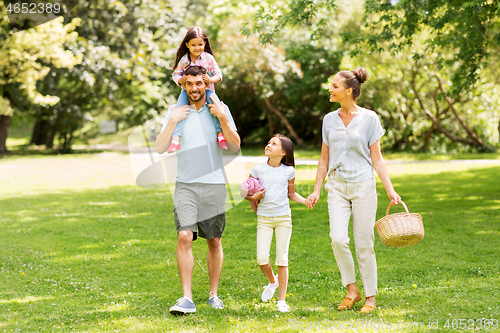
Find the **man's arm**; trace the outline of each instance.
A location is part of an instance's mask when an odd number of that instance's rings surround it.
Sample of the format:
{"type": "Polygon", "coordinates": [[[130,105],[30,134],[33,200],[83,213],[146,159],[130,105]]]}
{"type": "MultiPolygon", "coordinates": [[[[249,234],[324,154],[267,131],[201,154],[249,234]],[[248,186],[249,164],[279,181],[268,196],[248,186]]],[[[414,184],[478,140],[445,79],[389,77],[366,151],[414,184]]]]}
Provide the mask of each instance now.
{"type": "Polygon", "coordinates": [[[218,118],[221,125],[222,131],[225,139],[228,144],[229,149],[235,153],[236,153],[240,150],[240,146],[241,142],[239,135],[231,126],[230,122],[225,112],[225,106],[222,102],[218,103],[212,100],[213,104],[209,104],[210,111],[212,115],[218,118]]]}
{"type": "Polygon", "coordinates": [[[177,124],[180,121],[187,118],[189,114],[189,105],[178,107],[174,107],[172,110],[171,115],[168,120],[167,126],[164,129],[158,136],[156,139],[156,150],[159,154],[163,154],[167,150],[171,143],[172,135],[177,124]]]}

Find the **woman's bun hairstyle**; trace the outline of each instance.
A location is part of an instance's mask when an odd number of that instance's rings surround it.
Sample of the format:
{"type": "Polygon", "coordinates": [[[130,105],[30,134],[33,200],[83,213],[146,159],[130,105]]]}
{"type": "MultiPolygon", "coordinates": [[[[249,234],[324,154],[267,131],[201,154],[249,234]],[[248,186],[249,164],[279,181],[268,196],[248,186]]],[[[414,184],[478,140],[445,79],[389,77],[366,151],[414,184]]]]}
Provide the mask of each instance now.
{"type": "Polygon", "coordinates": [[[366,69],[362,67],[349,71],[342,71],[338,73],[344,80],[343,83],[346,89],[352,88],[354,101],[360,97],[361,90],[360,85],[366,81],[368,77],[368,73],[366,69]]]}
{"type": "Polygon", "coordinates": [[[351,71],[353,72],[360,84],[364,83],[368,78],[368,73],[366,69],[362,67],[361,67],[351,71]]]}

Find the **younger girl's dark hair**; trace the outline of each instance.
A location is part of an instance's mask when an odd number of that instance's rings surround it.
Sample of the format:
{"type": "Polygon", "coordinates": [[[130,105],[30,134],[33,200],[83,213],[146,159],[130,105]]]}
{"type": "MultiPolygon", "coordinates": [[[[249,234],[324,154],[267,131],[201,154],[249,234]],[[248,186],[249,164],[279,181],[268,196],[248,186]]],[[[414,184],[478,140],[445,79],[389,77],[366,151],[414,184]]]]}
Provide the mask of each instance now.
{"type": "Polygon", "coordinates": [[[346,89],[352,88],[353,92],[353,97],[356,101],[360,95],[361,91],[361,84],[365,82],[368,78],[368,74],[365,68],[361,67],[354,70],[348,71],[342,71],[338,73],[344,80],[344,85],[346,89]]]}
{"type": "Polygon", "coordinates": [[[189,50],[186,45],[189,41],[195,38],[202,38],[205,42],[205,46],[204,51],[213,55],[209,40],[204,31],[199,27],[196,26],[189,29],[186,34],[177,51],[176,58],[173,68],[175,70],[182,57],[187,53],[190,57],[189,50]]]}
{"type": "Polygon", "coordinates": [[[293,143],[290,138],[287,137],[281,134],[276,134],[272,137],[276,137],[280,140],[282,148],[286,155],[282,157],[281,163],[285,165],[295,167],[294,156],[294,150],[293,143]]]}

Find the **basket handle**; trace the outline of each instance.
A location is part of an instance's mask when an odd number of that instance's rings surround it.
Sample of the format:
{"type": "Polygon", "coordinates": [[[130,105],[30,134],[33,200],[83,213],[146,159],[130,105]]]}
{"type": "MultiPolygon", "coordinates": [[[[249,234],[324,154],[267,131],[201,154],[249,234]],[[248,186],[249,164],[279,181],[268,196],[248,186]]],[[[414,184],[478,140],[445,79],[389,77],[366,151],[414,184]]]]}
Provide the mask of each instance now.
{"type": "MultiPolygon", "coordinates": [[[[409,214],[409,211],[405,203],[401,200],[400,202],[403,206],[407,214],[408,212],[409,214]]],[[[388,205],[386,212],[386,216],[389,215],[389,211],[390,211],[391,206],[389,203],[389,207],[388,205]]]]}

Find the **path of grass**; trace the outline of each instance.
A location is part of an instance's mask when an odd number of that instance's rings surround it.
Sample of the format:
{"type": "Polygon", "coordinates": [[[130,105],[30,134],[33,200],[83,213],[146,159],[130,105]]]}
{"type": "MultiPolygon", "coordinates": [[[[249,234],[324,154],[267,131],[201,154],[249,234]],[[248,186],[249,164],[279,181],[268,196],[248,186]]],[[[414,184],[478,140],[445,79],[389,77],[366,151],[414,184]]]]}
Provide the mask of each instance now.
{"type": "MultiPolygon", "coordinates": [[[[426,231],[425,239],[417,246],[401,249],[384,247],[376,236],[379,282],[378,311],[368,316],[353,311],[339,312],[334,308],[345,294],[329,242],[325,197],[312,212],[296,204],[292,204],[294,227],[290,251],[290,281],[288,302],[292,307],[290,314],[278,314],[270,304],[263,304],[259,299],[265,280],[255,262],[255,216],[245,202],[228,212],[228,222],[223,240],[225,255],[220,292],[227,309],[215,312],[206,303],[208,284],[205,260],[207,247],[201,239],[195,243],[194,298],[199,311],[193,316],[172,317],[167,310],[181,294],[175,259],[176,238],[172,215],[172,203],[168,192],[139,189],[133,185],[125,156],[106,154],[101,155],[70,157],[7,158],[0,161],[0,227],[0,331],[43,332],[198,332],[303,331],[315,325],[367,325],[348,332],[374,332],[380,322],[391,323],[396,329],[381,331],[396,332],[436,331],[428,328],[429,320],[443,329],[448,318],[451,332],[470,331],[451,328],[454,319],[500,320],[498,296],[500,289],[499,234],[500,168],[486,165],[447,165],[441,164],[391,166],[392,179],[411,211],[423,215],[426,231]],[[413,328],[401,329],[414,322],[413,328]]],[[[299,189],[306,190],[311,183],[310,170],[302,167],[299,189]]],[[[379,200],[378,218],[382,216],[388,202],[382,187],[378,182],[379,200]]],[[[317,329],[320,333],[333,330],[317,329]]]]}

